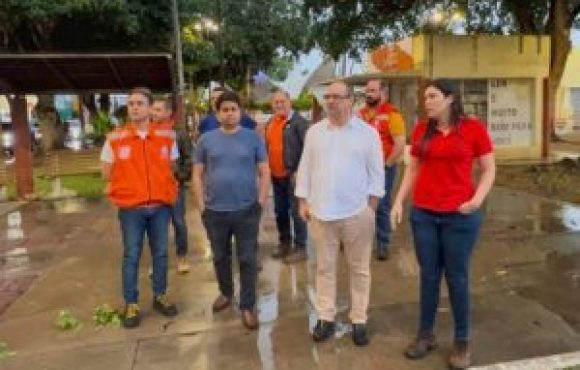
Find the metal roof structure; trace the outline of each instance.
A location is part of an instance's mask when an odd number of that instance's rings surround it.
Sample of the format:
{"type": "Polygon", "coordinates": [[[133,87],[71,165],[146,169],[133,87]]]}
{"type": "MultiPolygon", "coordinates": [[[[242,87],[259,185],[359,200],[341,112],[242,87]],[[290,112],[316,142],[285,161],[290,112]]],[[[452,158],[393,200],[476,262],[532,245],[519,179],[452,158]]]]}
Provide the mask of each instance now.
{"type": "Polygon", "coordinates": [[[173,84],[173,60],[170,53],[155,53],[95,54],[91,53],[75,54],[44,54],[0,54],[0,94],[43,94],[97,92],[116,92],[127,91],[136,86],[145,86],[155,91],[171,91],[173,84]]]}

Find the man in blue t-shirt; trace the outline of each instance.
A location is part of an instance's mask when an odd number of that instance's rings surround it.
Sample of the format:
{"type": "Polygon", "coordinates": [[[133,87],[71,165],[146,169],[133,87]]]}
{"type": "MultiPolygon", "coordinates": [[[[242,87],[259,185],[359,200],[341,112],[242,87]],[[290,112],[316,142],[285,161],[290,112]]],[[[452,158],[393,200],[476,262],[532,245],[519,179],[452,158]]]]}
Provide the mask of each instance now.
{"type": "Polygon", "coordinates": [[[216,111],[221,124],[219,128],[206,133],[201,136],[198,143],[193,174],[195,194],[211,246],[215,271],[219,286],[220,294],[213,304],[212,311],[217,312],[231,306],[234,291],[231,260],[232,255],[231,238],[235,239],[240,275],[240,307],[243,324],[249,329],[257,329],[258,319],[256,310],[257,254],[258,230],[262,207],[267,197],[270,184],[270,177],[265,144],[255,131],[240,126],[241,106],[238,95],[230,91],[226,91],[216,100],[216,111]]]}
{"type": "MultiPolygon", "coordinates": [[[[220,123],[216,114],[216,102],[220,95],[229,90],[222,87],[217,87],[211,92],[210,99],[210,103],[212,108],[212,112],[208,114],[205,118],[201,120],[198,131],[199,135],[206,133],[219,127],[220,123]]],[[[241,114],[240,125],[243,127],[253,130],[255,129],[257,125],[256,121],[246,114],[242,112],[241,114]]]]}

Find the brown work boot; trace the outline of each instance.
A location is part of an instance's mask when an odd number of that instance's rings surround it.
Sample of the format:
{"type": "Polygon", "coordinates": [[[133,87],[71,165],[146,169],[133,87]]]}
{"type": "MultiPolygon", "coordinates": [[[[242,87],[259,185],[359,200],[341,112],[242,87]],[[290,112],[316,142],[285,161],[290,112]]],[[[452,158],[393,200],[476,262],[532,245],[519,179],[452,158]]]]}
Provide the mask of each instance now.
{"type": "Polygon", "coordinates": [[[231,298],[225,296],[221,294],[216,298],[212,306],[212,311],[215,313],[219,312],[230,306],[231,302],[231,298]]]}
{"type": "Polygon", "coordinates": [[[284,258],[284,262],[288,264],[291,264],[301,262],[307,260],[307,256],[306,252],[304,248],[295,248],[284,258]]]}
{"type": "Polygon", "coordinates": [[[258,316],[256,311],[254,310],[242,310],[241,312],[241,316],[242,322],[245,327],[250,330],[254,330],[258,328],[258,316]]]}
{"type": "Polygon", "coordinates": [[[455,342],[453,348],[449,357],[449,367],[454,370],[467,369],[471,364],[471,358],[467,342],[455,342]]]}
{"type": "Polygon", "coordinates": [[[405,357],[409,359],[415,360],[420,359],[426,356],[430,352],[438,348],[438,344],[437,344],[433,335],[418,335],[416,339],[412,343],[408,345],[404,352],[405,357]]]}
{"type": "Polygon", "coordinates": [[[271,255],[272,258],[277,259],[282,259],[288,255],[290,253],[291,249],[291,244],[286,242],[281,242],[274,251],[271,255]]]}

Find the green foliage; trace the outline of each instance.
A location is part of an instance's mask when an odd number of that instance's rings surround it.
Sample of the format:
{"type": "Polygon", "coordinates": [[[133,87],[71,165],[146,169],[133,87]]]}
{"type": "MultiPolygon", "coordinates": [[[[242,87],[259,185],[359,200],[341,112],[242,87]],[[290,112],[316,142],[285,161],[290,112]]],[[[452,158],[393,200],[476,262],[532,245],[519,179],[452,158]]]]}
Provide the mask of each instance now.
{"type": "Polygon", "coordinates": [[[25,51],[70,50],[125,50],[129,49],[150,50],[168,50],[170,45],[169,40],[171,29],[170,2],[149,0],[62,0],[56,1],[34,0],[1,0],[0,5],[0,49],[25,51]]]}
{"type": "Polygon", "coordinates": [[[310,33],[309,46],[318,46],[326,53],[335,59],[346,52],[353,56],[358,56],[359,50],[376,47],[388,40],[399,39],[418,29],[422,23],[422,17],[428,7],[428,1],[396,0],[392,1],[366,0],[353,1],[329,0],[304,0],[303,13],[311,20],[312,28],[310,33]]]}
{"type": "Polygon", "coordinates": [[[297,99],[293,100],[292,105],[294,110],[301,111],[307,111],[312,109],[314,96],[311,94],[303,91],[297,99]]]}
{"type": "Polygon", "coordinates": [[[55,324],[60,330],[65,331],[77,331],[82,328],[83,324],[79,319],[75,318],[69,310],[61,310],[58,314],[57,320],[56,320],[55,324]]]}
{"type": "Polygon", "coordinates": [[[121,315],[118,310],[114,309],[108,304],[103,304],[96,307],[93,314],[92,318],[95,325],[100,326],[108,326],[119,327],[121,323],[121,315]]]}
{"type": "MultiPolygon", "coordinates": [[[[310,45],[316,45],[336,59],[342,54],[349,53],[356,56],[358,50],[374,47],[386,41],[397,40],[417,32],[442,33],[449,33],[452,15],[461,14],[468,33],[508,34],[512,33],[535,34],[549,34],[555,24],[550,7],[564,0],[531,0],[527,1],[515,0],[396,0],[392,1],[370,0],[347,1],[339,0],[304,0],[303,12],[313,23],[310,35],[310,45]],[[439,22],[432,22],[431,17],[436,10],[443,16],[439,22]]],[[[580,6],[573,7],[567,2],[564,22],[566,26],[580,23],[578,18],[580,6]]]]}
{"type": "Polygon", "coordinates": [[[101,144],[105,141],[107,133],[108,133],[112,130],[114,126],[111,117],[107,113],[100,111],[91,118],[90,122],[93,128],[93,132],[88,136],[94,140],[96,144],[101,144]]]}
{"type": "Polygon", "coordinates": [[[278,81],[282,81],[286,80],[289,72],[295,64],[296,58],[291,55],[285,55],[277,57],[273,60],[271,67],[267,69],[266,74],[274,80],[278,81]]]}
{"type": "Polygon", "coordinates": [[[0,360],[5,359],[12,356],[16,355],[16,352],[12,351],[8,346],[6,342],[0,342],[0,360]]]}
{"type": "Polygon", "coordinates": [[[279,57],[286,55],[295,55],[306,48],[309,21],[301,16],[301,0],[256,0],[250,1],[228,0],[184,0],[181,12],[182,16],[181,23],[187,30],[184,34],[184,60],[190,79],[199,84],[204,84],[211,79],[219,80],[220,62],[223,58],[225,69],[225,81],[238,90],[243,86],[248,73],[253,74],[258,70],[266,70],[276,63],[279,57]],[[210,19],[220,27],[218,31],[209,29],[196,30],[195,26],[204,20],[210,19]]]}

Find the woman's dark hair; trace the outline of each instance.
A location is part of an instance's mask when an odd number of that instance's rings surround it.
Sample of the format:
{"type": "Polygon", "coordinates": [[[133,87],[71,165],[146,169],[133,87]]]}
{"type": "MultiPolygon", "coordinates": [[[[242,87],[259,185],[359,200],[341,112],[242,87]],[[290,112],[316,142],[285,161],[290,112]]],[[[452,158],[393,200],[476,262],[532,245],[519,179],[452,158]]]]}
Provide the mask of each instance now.
{"type": "MultiPolygon", "coordinates": [[[[438,90],[446,97],[453,97],[453,100],[450,106],[449,124],[452,130],[457,128],[465,114],[464,113],[461,97],[458,86],[458,82],[452,80],[442,79],[430,80],[425,86],[427,88],[432,87],[438,90]]],[[[420,153],[421,157],[425,153],[430,142],[437,129],[438,120],[434,118],[428,118],[427,129],[421,141],[420,148],[420,153]]]]}
{"type": "Polygon", "coordinates": [[[216,109],[219,110],[221,106],[224,102],[232,102],[236,104],[240,109],[241,107],[241,102],[240,98],[235,92],[231,91],[225,91],[220,95],[216,101],[216,109]]]}

